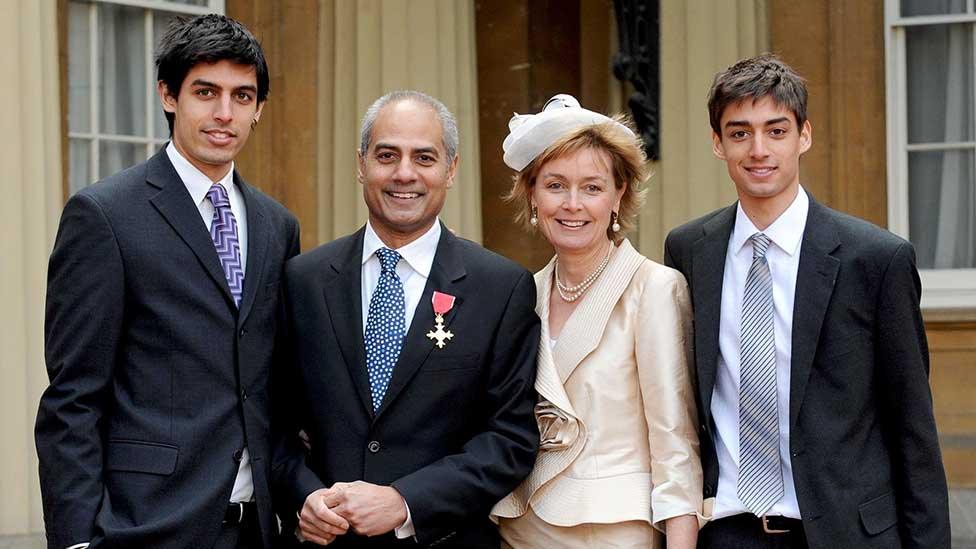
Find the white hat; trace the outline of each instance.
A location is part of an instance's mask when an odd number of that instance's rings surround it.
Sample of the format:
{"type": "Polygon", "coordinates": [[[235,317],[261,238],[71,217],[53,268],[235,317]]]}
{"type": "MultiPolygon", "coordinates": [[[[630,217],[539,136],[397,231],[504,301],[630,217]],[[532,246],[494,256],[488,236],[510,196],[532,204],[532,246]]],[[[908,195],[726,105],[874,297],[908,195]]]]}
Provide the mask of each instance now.
{"type": "Polygon", "coordinates": [[[576,98],[567,94],[557,94],[547,102],[540,113],[533,115],[520,115],[516,113],[509,122],[509,134],[503,142],[503,160],[508,166],[517,171],[521,171],[538,156],[559,139],[571,132],[587,126],[612,123],[631,137],[636,137],[628,127],[602,114],[582,108],[576,98]]]}

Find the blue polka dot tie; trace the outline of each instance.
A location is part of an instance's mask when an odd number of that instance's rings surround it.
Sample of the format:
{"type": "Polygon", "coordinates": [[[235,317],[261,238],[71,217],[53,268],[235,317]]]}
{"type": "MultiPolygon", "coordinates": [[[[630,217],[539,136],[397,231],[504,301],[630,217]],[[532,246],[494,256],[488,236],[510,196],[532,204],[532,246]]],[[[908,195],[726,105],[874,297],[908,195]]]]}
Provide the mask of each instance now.
{"type": "Polygon", "coordinates": [[[382,247],[375,252],[381,264],[381,271],[378,282],[370,301],[364,337],[367,370],[371,387],[373,410],[377,410],[380,406],[393,374],[393,370],[401,350],[405,332],[405,302],[403,285],[395,269],[401,257],[398,252],[382,247]]]}

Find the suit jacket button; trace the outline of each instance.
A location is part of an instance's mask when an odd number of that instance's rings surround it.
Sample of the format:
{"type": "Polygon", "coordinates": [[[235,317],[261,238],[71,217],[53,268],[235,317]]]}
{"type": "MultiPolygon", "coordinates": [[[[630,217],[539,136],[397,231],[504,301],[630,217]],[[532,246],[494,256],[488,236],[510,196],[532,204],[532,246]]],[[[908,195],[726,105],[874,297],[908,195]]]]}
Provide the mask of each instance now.
{"type": "Polygon", "coordinates": [[[243,457],[243,453],[242,449],[238,449],[234,451],[233,456],[234,461],[239,463],[242,459],[243,457]]]}
{"type": "Polygon", "coordinates": [[[242,390],[241,393],[241,397],[242,401],[246,401],[248,398],[248,396],[245,390],[242,390]]]}
{"type": "Polygon", "coordinates": [[[370,441],[367,447],[370,452],[375,454],[379,452],[381,448],[380,442],[376,441],[370,441]]]}
{"type": "Polygon", "coordinates": [[[247,330],[246,328],[242,328],[239,333],[240,338],[242,338],[247,334],[247,330]]]}

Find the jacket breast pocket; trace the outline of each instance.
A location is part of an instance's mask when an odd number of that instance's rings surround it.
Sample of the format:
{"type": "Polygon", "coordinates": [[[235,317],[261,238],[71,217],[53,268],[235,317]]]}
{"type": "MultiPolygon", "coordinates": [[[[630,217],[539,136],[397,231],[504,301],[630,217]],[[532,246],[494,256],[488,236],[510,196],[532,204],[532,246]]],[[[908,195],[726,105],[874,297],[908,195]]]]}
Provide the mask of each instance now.
{"type": "Polygon", "coordinates": [[[469,353],[438,354],[439,349],[434,349],[427,359],[423,367],[423,371],[430,372],[443,372],[455,370],[471,370],[479,368],[481,364],[480,358],[480,354],[475,352],[469,353]]]}
{"type": "Polygon", "coordinates": [[[817,358],[822,362],[829,363],[833,360],[851,353],[861,348],[866,348],[870,347],[871,343],[870,337],[857,332],[842,338],[834,338],[825,340],[817,354],[817,358]]]}
{"type": "Polygon", "coordinates": [[[175,470],[179,453],[179,448],[172,445],[158,443],[123,440],[109,440],[106,450],[105,463],[106,469],[111,471],[138,472],[164,476],[172,474],[175,470]]]}
{"type": "Polygon", "coordinates": [[[889,492],[865,502],[859,505],[858,510],[862,524],[866,532],[871,535],[876,535],[890,528],[896,524],[897,520],[897,509],[894,492],[889,492]]]}
{"type": "Polygon", "coordinates": [[[278,297],[279,287],[279,280],[275,280],[266,284],[265,283],[263,299],[268,300],[273,300],[278,297]]]}

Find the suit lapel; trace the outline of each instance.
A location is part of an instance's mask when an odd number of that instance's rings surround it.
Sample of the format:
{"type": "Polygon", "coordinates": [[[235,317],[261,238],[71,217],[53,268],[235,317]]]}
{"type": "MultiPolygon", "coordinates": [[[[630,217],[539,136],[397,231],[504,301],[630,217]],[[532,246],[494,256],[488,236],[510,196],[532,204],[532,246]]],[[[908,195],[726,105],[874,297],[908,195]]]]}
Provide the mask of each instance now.
{"type": "Polygon", "coordinates": [[[705,411],[709,409],[717,368],[718,349],[723,278],[728,244],[735,218],[736,203],[722,210],[704,224],[702,237],[694,243],[690,283],[693,295],[696,367],[698,372],[700,401],[705,411]]]}
{"type": "Polygon", "coordinates": [[[243,293],[240,307],[239,324],[244,324],[251,309],[258,291],[264,282],[264,267],[270,233],[263,206],[255,197],[256,191],[244,182],[235,171],[234,179],[244,199],[247,219],[247,263],[243,287],[243,293]]]}
{"type": "Polygon", "coordinates": [[[792,333],[790,399],[790,420],[791,432],[795,432],[797,419],[814,358],[826,310],[829,304],[840,263],[839,259],[831,255],[840,244],[835,225],[827,209],[811,199],[801,247],[794,301],[792,333]]]}
{"type": "Polygon", "coordinates": [[[185,186],[170,162],[164,148],[148,161],[147,183],[161,190],[149,200],[193,252],[205,270],[217,285],[230,306],[236,307],[212,239],[200,215],[198,207],[194,203],[185,186]]]}
{"type": "Polygon", "coordinates": [[[435,342],[425,336],[434,327],[434,318],[432,296],[434,291],[454,295],[456,299],[453,308],[444,317],[445,329],[449,329],[458,312],[464,305],[464,298],[456,289],[455,283],[467,275],[459,250],[457,238],[442,224],[440,237],[430,274],[408,330],[389,386],[376,416],[377,420],[396,398],[413,377],[435,348],[435,342]]]}
{"type": "Polygon", "coordinates": [[[603,336],[605,327],[613,310],[637,269],[645,258],[635,251],[628,241],[624,240],[614,254],[605,270],[593,285],[566,322],[554,350],[554,360],[561,380],[564,384],[582,360],[596,348],[603,336]]]}
{"type": "Polygon", "coordinates": [[[342,355],[366,412],[371,416],[373,414],[371,394],[365,362],[363,331],[363,316],[361,300],[361,275],[363,242],[365,231],[365,226],[347,240],[347,249],[338,251],[328,268],[332,270],[335,276],[335,280],[324,285],[324,297],[327,303],[332,326],[342,355]]]}

